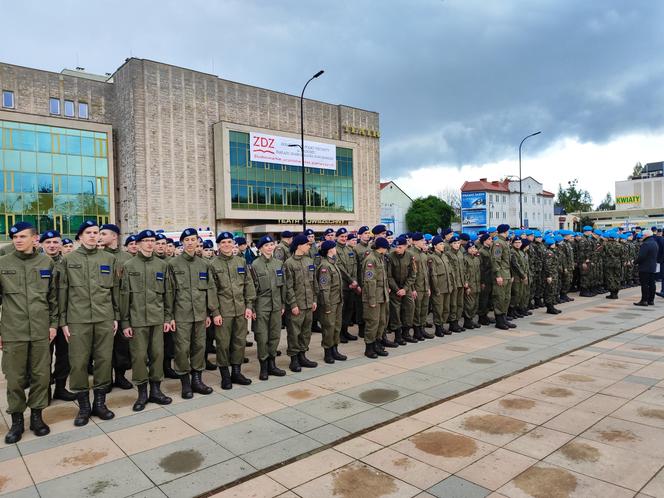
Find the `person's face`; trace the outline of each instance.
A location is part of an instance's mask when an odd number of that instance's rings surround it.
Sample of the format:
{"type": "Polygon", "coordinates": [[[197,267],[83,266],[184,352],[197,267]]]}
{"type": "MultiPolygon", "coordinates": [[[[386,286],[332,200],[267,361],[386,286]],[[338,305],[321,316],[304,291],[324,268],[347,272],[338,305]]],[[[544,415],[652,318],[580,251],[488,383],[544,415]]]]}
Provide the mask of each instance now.
{"type": "Polygon", "coordinates": [[[477,248],[474,246],[472,245],[468,247],[468,253],[472,256],[476,256],[474,255],[478,254],[477,248]]]}
{"type": "Polygon", "coordinates": [[[233,250],[235,246],[234,241],[231,239],[223,239],[225,240],[221,240],[218,244],[219,250],[223,255],[229,256],[233,254],[233,250]]]}
{"type": "Polygon", "coordinates": [[[367,231],[367,232],[362,233],[360,236],[360,240],[364,243],[368,243],[371,239],[371,233],[367,231]]]}
{"type": "Polygon", "coordinates": [[[315,236],[313,233],[312,235],[308,235],[307,238],[309,245],[313,245],[315,242],[315,236]]]}
{"type": "Polygon", "coordinates": [[[522,240],[518,239],[513,243],[513,247],[516,249],[520,249],[522,245],[521,241],[522,240]]]}
{"type": "Polygon", "coordinates": [[[483,244],[486,247],[490,248],[493,244],[493,239],[490,237],[484,241],[483,244]]]}
{"type": "MultiPolygon", "coordinates": [[[[154,251],[159,255],[164,255],[167,244],[165,240],[161,239],[156,241],[154,251]]],[[[198,244],[198,242],[196,239],[196,244],[198,244]]]]}
{"type": "Polygon", "coordinates": [[[57,237],[53,237],[55,238],[50,238],[44,241],[42,244],[44,251],[48,256],[55,256],[59,254],[62,248],[61,238],[57,237]]]}
{"type": "Polygon", "coordinates": [[[65,255],[71,253],[74,249],[74,245],[72,244],[62,245],[62,254],[65,255]]]}
{"type": "Polygon", "coordinates": [[[434,250],[438,253],[443,253],[444,251],[445,246],[444,242],[440,242],[434,246],[434,250]]]}
{"type": "Polygon", "coordinates": [[[214,253],[213,249],[208,248],[204,248],[203,251],[203,257],[208,258],[208,259],[212,257],[214,254],[214,253]]]}
{"type": "Polygon", "coordinates": [[[375,235],[375,238],[385,238],[387,233],[386,230],[385,232],[381,232],[375,235]]]}
{"type": "Polygon", "coordinates": [[[83,231],[79,237],[79,241],[85,246],[90,249],[96,247],[99,240],[99,231],[98,227],[94,226],[92,227],[88,227],[83,231]]]}
{"type": "Polygon", "coordinates": [[[378,253],[383,255],[386,254],[387,250],[386,248],[380,247],[382,248],[377,248],[376,250],[378,253]]]}
{"type": "Polygon", "coordinates": [[[327,255],[328,258],[332,258],[336,257],[337,252],[336,247],[328,250],[327,255]]]}
{"type": "Polygon", "coordinates": [[[309,250],[309,248],[308,244],[301,244],[296,248],[295,253],[296,255],[301,256],[307,254],[309,250]]]}
{"type": "Polygon", "coordinates": [[[333,240],[335,239],[335,235],[334,232],[333,232],[326,234],[324,238],[326,240],[333,240]]]}
{"type": "Polygon", "coordinates": [[[30,229],[25,229],[15,234],[12,239],[12,243],[16,251],[26,253],[34,251],[35,244],[38,240],[37,236],[34,230],[30,229]]]}
{"type": "Polygon", "coordinates": [[[414,242],[415,247],[416,247],[419,249],[424,249],[426,246],[426,241],[423,239],[422,239],[414,242]]]}
{"type": "Polygon", "coordinates": [[[341,234],[336,238],[337,242],[343,245],[344,245],[347,243],[347,239],[348,235],[344,233],[345,234],[341,234]]]}
{"type": "MultiPolygon", "coordinates": [[[[186,237],[182,241],[183,247],[185,251],[189,254],[195,254],[199,246],[198,237],[195,235],[191,235],[186,237]]],[[[155,246],[155,250],[159,253],[159,243],[166,241],[158,241],[155,246]]],[[[163,245],[162,250],[163,252],[163,245]]]]}
{"type": "Polygon", "coordinates": [[[178,247],[176,247],[175,253],[178,255],[182,254],[184,250],[183,246],[181,245],[178,247]]]}
{"type": "Polygon", "coordinates": [[[97,249],[104,249],[106,247],[103,242],[99,238],[96,245],[97,249]]]}
{"type": "Polygon", "coordinates": [[[102,243],[104,247],[109,247],[114,248],[117,244],[117,234],[111,230],[104,229],[99,232],[99,239],[101,243],[102,243]]]}
{"type": "MultiPolygon", "coordinates": [[[[139,249],[137,243],[134,241],[132,241],[127,244],[127,252],[133,255],[137,253],[139,249]]],[[[154,238],[153,241],[153,247],[152,252],[154,249],[154,238]]]]}
{"type": "Polygon", "coordinates": [[[354,239],[347,240],[347,245],[352,248],[356,247],[357,243],[357,239],[356,238],[352,238],[354,239]]]}
{"type": "Polygon", "coordinates": [[[456,251],[458,251],[459,250],[461,245],[460,241],[456,241],[451,243],[451,247],[456,251]]]}
{"type": "Polygon", "coordinates": [[[247,248],[247,244],[246,243],[244,244],[238,245],[238,249],[240,252],[244,252],[247,248]]]}
{"type": "Polygon", "coordinates": [[[275,249],[276,245],[274,242],[268,242],[264,244],[263,244],[259,250],[262,254],[269,258],[270,256],[271,258],[275,249]]]}
{"type": "Polygon", "coordinates": [[[133,242],[135,248],[140,251],[146,256],[152,256],[155,249],[156,241],[155,237],[147,237],[149,238],[142,239],[139,243],[133,242]]]}
{"type": "Polygon", "coordinates": [[[391,245],[394,240],[394,236],[387,236],[387,240],[391,245]]]}
{"type": "Polygon", "coordinates": [[[282,238],[281,241],[285,244],[289,246],[292,242],[292,237],[288,238],[282,238]]]}
{"type": "Polygon", "coordinates": [[[407,246],[405,245],[399,245],[395,247],[394,250],[397,253],[395,254],[401,255],[405,253],[407,246]]]}
{"type": "Polygon", "coordinates": [[[165,252],[167,256],[173,256],[175,251],[175,247],[174,244],[171,243],[167,243],[165,252]]]}

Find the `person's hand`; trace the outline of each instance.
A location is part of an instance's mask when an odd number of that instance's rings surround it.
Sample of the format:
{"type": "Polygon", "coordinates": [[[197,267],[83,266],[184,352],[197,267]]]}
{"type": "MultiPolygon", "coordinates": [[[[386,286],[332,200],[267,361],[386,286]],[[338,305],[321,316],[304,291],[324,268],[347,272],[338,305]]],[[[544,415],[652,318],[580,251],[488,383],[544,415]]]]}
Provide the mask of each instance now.
{"type": "Polygon", "coordinates": [[[369,305],[370,308],[375,308],[376,306],[374,303],[373,305],[369,305]]]}
{"type": "Polygon", "coordinates": [[[583,270],[587,270],[588,269],[588,265],[586,263],[582,263],[582,268],[583,270]]]}
{"type": "Polygon", "coordinates": [[[404,289],[399,289],[396,293],[396,294],[398,297],[402,297],[406,295],[406,290],[404,289]]]}
{"type": "Polygon", "coordinates": [[[317,303],[313,303],[312,308],[312,312],[315,312],[317,309],[317,303]]]}
{"type": "Polygon", "coordinates": [[[132,338],[133,336],[133,331],[131,327],[128,327],[123,330],[123,335],[127,338],[132,338]]]}
{"type": "Polygon", "coordinates": [[[223,319],[221,315],[217,315],[219,316],[215,316],[213,321],[214,325],[219,327],[222,326],[223,322],[223,319]]]}
{"type": "Polygon", "coordinates": [[[171,332],[175,332],[176,330],[176,324],[175,320],[171,320],[170,324],[170,328],[171,332]]]}
{"type": "Polygon", "coordinates": [[[466,295],[470,295],[472,291],[471,290],[470,288],[466,288],[465,291],[466,295]]]}
{"type": "Polygon", "coordinates": [[[431,295],[431,291],[429,288],[427,291],[427,296],[430,297],[431,295]]]}
{"type": "Polygon", "coordinates": [[[69,339],[71,335],[69,329],[70,328],[66,325],[65,325],[61,327],[61,329],[63,332],[64,337],[67,343],[69,343],[69,339]]]}
{"type": "Polygon", "coordinates": [[[247,308],[245,311],[244,316],[247,320],[254,318],[255,316],[251,309],[247,308]]]}
{"type": "Polygon", "coordinates": [[[299,307],[296,306],[291,309],[291,314],[294,316],[299,316],[300,312],[300,311],[299,307]]]}
{"type": "Polygon", "coordinates": [[[487,287],[486,286],[485,284],[480,284],[481,289],[483,290],[487,287]]]}
{"type": "Polygon", "coordinates": [[[528,277],[524,277],[523,282],[527,284],[528,282],[528,277]]]}
{"type": "Polygon", "coordinates": [[[281,311],[281,316],[283,316],[285,312],[285,308],[282,308],[281,311]]]}
{"type": "Polygon", "coordinates": [[[0,350],[2,350],[2,340],[0,337],[0,350]]]}
{"type": "Polygon", "coordinates": [[[171,327],[169,322],[165,322],[163,325],[163,332],[165,333],[169,333],[171,331],[171,327]]]}
{"type": "MultiPolygon", "coordinates": [[[[252,312],[252,320],[256,320],[257,316],[255,312],[252,312]]],[[[283,313],[283,308],[281,311],[282,315],[283,313]]]]}
{"type": "Polygon", "coordinates": [[[503,278],[501,277],[497,277],[496,280],[497,285],[499,286],[503,286],[503,278]]]}
{"type": "Polygon", "coordinates": [[[417,291],[413,290],[411,294],[413,299],[417,299],[418,293],[417,295],[417,291]]]}
{"type": "Polygon", "coordinates": [[[57,329],[55,328],[49,328],[49,342],[52,342],[55,338],[57,334],[57,329]]]}
{"type": "Polygon", "coordinates": [[[205,320],[205,328],[208,328],[211,324],[212,322],[210,317],[208,315],[205,320]]]}
{"type": "Polygon", "coordinates": [[[117,333],[118,327],[118,322],[119,321],[115,320],[113,322],[113,334],[115,335],[117,333]]]}
{"type": "Polygon", "coordinates": [[[550,283],[548,284],[552,283],[552,277],[547,277],[546,279],[547,283],[550,283]]]}

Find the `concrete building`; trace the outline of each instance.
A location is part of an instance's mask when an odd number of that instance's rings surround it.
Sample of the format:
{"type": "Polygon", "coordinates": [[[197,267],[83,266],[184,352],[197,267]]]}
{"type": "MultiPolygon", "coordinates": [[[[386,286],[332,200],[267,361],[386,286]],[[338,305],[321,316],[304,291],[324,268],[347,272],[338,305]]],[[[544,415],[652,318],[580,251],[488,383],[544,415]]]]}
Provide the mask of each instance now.
{"type": "Polygon", "coordinates": [[[381,221],[384,224],[397,235],[403,233],[407,232],[406,214],[413,201],[405,192],[392,181],[380,182],[380,191],[381,221]]]}
{"type": "MultiPolygon", "coordinates": [[[[466,181],[461,188],[462,202],[462,231],[469,233],[506,223],[513,227],[518,227],[520,223],[519,180],[505,179],[498,181],[490,181],[483,178],[478,181],[466,181]]],[[[544,230],[558,228],[554,215],[554,194],[543,189],[543,185],[531,177],[522,178],[523,225],[527,227],[538,228],[544,230]]]]}
{"type": "MultiPolygon", "coordinates": [[[[3,183],[0,190],[0,238],[16,219],[32,220],[41,231],[54,227],[70,235],[86,217],[117,222],[126,234],[147,227],[172,231],[190,226],[232,230],[255,236],[288,228],[297,230],[302,221],[300,148],[286,148],[300,142],[300,97],[225,80],[209,74],[144,59],[130,58],[111,75],[102,76],[69,70],[58,73],[0,63],[0,128],[0,170],[3,183]],[[271,147],[259,147],[262,139],[271,147]]],[[[308,224],[318,232],[328,226],[351,226],[376,223],[379,218],[379,116],[376,112],[304,99],[308,224]]]]}

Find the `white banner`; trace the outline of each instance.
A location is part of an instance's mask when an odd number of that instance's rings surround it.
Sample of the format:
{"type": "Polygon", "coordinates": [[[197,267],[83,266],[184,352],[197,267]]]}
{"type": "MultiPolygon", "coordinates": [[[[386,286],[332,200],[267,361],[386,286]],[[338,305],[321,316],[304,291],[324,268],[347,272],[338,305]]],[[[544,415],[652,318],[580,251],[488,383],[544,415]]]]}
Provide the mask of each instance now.
{"type": "MultiPolygon", "coordinates": [[[[251,132],[250,137],[250,161],[273,163],[294,166],[301,166],[302,159],[299,139],[251,132]],[[298,146],[289,146],[293,144],[298,146]]],[[[336,170],[336,146],[332,144],[305,141],[305,166],[311,168],[336,170]]]]}

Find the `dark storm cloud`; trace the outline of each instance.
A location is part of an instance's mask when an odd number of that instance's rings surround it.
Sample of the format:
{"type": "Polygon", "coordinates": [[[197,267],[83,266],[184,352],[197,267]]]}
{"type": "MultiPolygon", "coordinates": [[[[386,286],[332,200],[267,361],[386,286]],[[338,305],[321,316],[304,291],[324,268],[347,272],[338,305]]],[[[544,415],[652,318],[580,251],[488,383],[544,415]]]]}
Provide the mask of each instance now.
{"type": "Polygon", "coordinates": [[[213,73],[225,78],[296,94],[309,76],[322,67],[327,73],[306,90],[309,97],[378,111],[381,115],[383,177],[395,175],[404,170],[435,164],[461,165],[513,158],[520,139],[532,131],[543,129],[543,135],[528,144],[531,151],[541,150],[555,140],[569,136],[600,143],[629,132],[658,129],[664,126],[664,57],[663,2],[639,0],[605,0],[598,2],[571,0],[435,0],[327,2],[290,0],[286,1],[96,2],[58,2],[59,9],[46,9],[43,2],[17,2],[2,11],[9,16],[0,35],[0,61],[53,70],[79,65],[96,72],[112,71],[131,55],[152,59],[213,73]]]}

